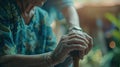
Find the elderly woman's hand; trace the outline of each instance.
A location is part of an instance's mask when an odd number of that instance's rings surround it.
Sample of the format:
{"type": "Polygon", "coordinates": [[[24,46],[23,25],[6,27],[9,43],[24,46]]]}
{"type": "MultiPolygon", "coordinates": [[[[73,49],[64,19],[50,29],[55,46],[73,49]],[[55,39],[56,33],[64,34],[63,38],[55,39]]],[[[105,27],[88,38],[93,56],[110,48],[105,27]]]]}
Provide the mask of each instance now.
{"type": "MultiPolygon", "coordinates": [[[[74,38],[78,38],[79,36],[79,40],[80,39],[78,44],[82,45],[86,45],[87,48],[85,50],[81,50],[76,52],[71,52],[71,55],[77,55],[74,53],[79,53],[77,54],[80,59],[83,59],[84,55],[88,54],[88,53],[92,47],[93,45],[93,41],[92,37],[91,37],[86,33],[81,30],[81,28],[77,27],[72,27],[69,29],[69,33],[68,36],[72,36],[74,38]]],[[[71,42],[70,44],[72,44],[71,42]]]]}
{"type": "Polygon", "coordinates": [[[56,64],[62,62],[63,61],[69,56],[70,52],[75,50],[80,51],[79,57],[81,58],[82,57],[89,52],[92,47],[93,43],[92,45],[92,38],[88,35],[85,33],[81,31],[77,31],[73,30],[75,31],[72,30],[68,35],[64,35],[61,39],[56,49],[52,52],[51,57],[52,58],[54,63],[56,64]],[[82,51],[82,55],[81,53],[82,51]]]}
{"type": "Polygon", "coordinates": [[[79,50],[84,50],[88,47],[87,46],[86,44],[82,44],[80,37],[81,36],[76,36],[74,39],[74,35],[69,35],[71,36],[64,35],[61,39],[56,49],[52,52],[51,57],[53,60],[54,64],[57,64],[63,61],[68,57],[70,52],[76,50],[81,51],[79,50]],[[80,45],[80,43],[81,43],[81,44],[80,45]]]}

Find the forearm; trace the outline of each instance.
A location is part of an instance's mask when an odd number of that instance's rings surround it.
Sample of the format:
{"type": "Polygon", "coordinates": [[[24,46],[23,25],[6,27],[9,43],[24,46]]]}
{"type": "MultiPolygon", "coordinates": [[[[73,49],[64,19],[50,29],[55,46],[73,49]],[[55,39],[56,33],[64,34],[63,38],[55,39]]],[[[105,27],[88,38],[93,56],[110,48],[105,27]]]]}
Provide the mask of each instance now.
{"type": "Polygon", "coordinates": [[[65,7],[61,10],[70,28],[71,27],[75,26],[79,27],[79,19],[76,9],[72,6],[69,6],[65,7]]]}
{"type": "Polygon", "coordinates": [[[55,64],[53,63],[55,62],[49,62],[52,61],[51,57],[50,59],[48,55],[50,54],[46,53],[45,54],[33,55],[7,55],[0,57],[0,64],[4,67],[17,67],[15,66],[20,67],[48,67],[55,64]],[[47,58],[46,59],[46,57],[47,57],[47,58]]]}

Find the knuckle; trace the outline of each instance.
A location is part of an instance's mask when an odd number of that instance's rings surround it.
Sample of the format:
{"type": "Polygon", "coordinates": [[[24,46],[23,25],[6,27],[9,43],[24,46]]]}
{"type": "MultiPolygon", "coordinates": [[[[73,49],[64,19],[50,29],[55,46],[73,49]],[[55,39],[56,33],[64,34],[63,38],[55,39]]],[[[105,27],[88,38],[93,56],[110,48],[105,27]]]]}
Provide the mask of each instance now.
{"type": "Polygon", "coordinates": [[[90,36],[89,39],[92,40],[94,39],[90,36]]]}
{"type": "Polygon", "coordinates": [[[79,40],[77,38],[73,38],[74,42],[75,41],[79,40]]]}
{"type": "Polygon", "coordinates": [[[74,34],[72,35],[76,34],[75,31],[73,31],[69,34],[74,34]]]}
{"type": "Polygon", "coordinates": [[[79,41],[81,42],[81,44],[86,46],[87,48],[88,44],[83,40],[79,41]]]}
{"type": "Polygon", "coordinates": [[[80,38],[81,37],[77,34],[76,34],[71,37],[78,39],[76,38],[80,38]]]}
{"type": "Polygon", "coordinates": [[[78,37],[78,35],[76,34],[72,37],[78,37]]]}

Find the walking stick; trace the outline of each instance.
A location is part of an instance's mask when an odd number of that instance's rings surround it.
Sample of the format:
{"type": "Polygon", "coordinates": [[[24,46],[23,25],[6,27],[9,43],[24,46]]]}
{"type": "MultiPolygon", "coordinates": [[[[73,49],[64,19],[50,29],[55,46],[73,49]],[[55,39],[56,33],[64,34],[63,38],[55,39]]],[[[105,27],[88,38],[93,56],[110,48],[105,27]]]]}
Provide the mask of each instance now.
{"type": "Polygon", "coordinates": [[[79,67],[79,51],[75,51],[71,52],[71,55],[73,59],[73,66],[75,67],[79,67]]]}

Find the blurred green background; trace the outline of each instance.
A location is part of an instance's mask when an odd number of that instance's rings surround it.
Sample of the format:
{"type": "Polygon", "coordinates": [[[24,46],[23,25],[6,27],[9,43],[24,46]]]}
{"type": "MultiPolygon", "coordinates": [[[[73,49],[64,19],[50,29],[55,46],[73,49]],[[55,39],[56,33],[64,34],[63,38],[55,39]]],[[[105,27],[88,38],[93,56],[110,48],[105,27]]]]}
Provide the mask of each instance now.
{"type": "MultiPolygon", "coordinates": [[[[74,0],[75,4],[74,4],[77,10],[79,17],[80,21],[80,25],[83,29],[86,32],[93,37],[94,41],[94,45],[92,49],[88,55],[84,57],[85,58],[78,63],[80,63],[80,67],[120,67],[120,0],[74,0]]],[[[53,22],[58,22],[52,24],[53,29],[57,37],[58,40],[58,42],[61,36],[62,35],[66,33],[66,23],[64,19],[60,20],[57,20],[53,22]],[[58,23],[59,21],[61,23],[58,23]]]]}

